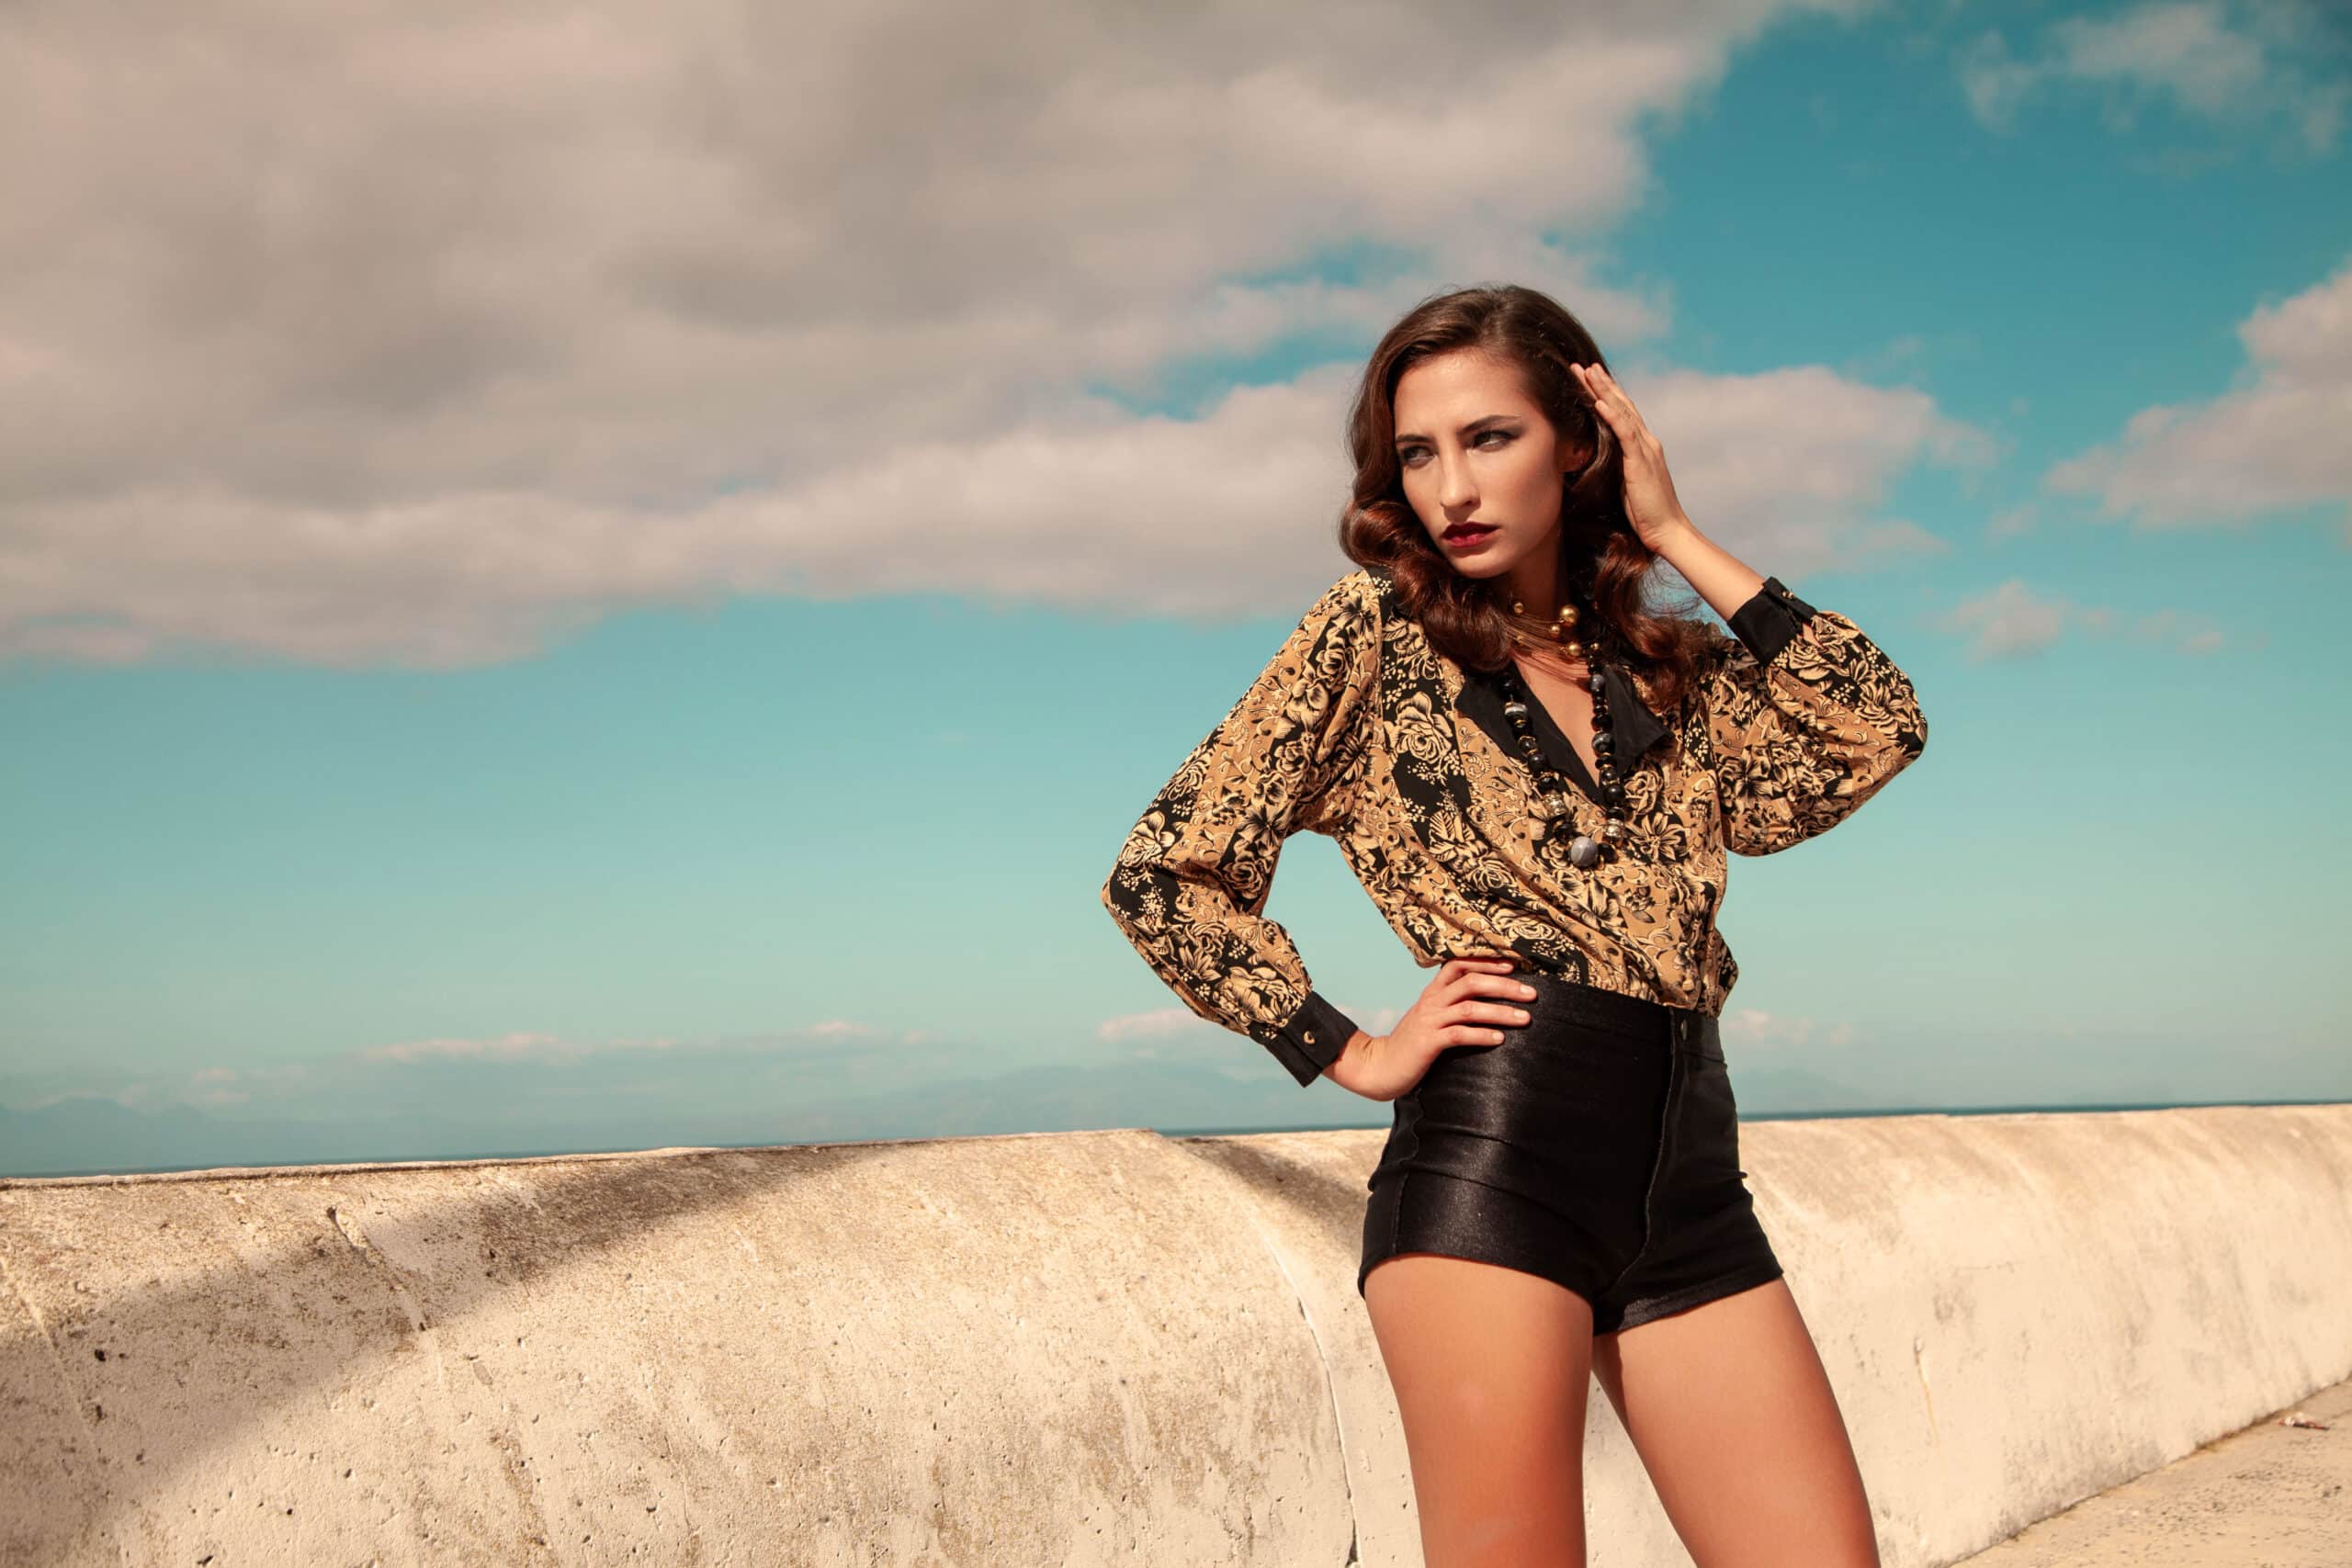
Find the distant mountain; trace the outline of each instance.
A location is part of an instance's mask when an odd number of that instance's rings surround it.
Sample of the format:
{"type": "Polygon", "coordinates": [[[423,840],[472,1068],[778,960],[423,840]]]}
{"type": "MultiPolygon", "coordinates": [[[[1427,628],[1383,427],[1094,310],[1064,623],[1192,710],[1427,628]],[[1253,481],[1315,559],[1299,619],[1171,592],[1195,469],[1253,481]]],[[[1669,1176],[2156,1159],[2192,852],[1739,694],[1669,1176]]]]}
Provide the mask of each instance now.
{"type": "MultiPolygon", "coordinates": [[[[651,1115],[619,1104],[599,1115],[565,1121],[512,1121],[409,1111],[358,1122],[218,1117],[187,1107],[147,1113],[99,1098],[72,1098],[32,1111],[0,1109],[0,1176],[51,1176],[218,1168],[488,1157],[678,1146],[743,1146],[1151,1126],[1170,1133],[1387,1126],[1388,1109],[1326,1087],[1301,1089],[1272,1062],[1211,1046],[1196,1055],[1030,1067],[928,1085],[904,1093],[651,1115]]],[[[1743,1066],[1733,1069],[1742,1113],[1752,1117],[1870,1109],[1871,1098],[1804,1069],[1743,1066]]]]}
{"type": "Polygon", "coordinates": [[[0,1177],[107,1174],[246,1165],[335,1164],[395,1159],[455,1157],[467,1138],[481,1136],[485,1129],[401,1127],[390,1123],[223,1119],[187,1107],[152,1112],[130,1110],[109,1099],[73,1097],[30,1111],[0,1107],[0,1177]]]}

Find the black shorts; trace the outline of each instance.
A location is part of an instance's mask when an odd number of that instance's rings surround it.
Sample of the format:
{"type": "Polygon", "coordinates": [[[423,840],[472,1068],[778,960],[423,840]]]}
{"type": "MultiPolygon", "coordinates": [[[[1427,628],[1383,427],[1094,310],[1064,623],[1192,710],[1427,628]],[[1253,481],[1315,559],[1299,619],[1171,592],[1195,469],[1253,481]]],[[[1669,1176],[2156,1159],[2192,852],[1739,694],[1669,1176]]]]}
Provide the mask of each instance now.
{"type": "Polygon", "coordinates": [[[1628,1327],[1780,1278],[1783,1271],[1757,1218],[1738,1160],[1736,1111],[1715,1018],[1534,971],[1513,975],[1539,991],[1534,999],[1504,998],[1532,1014],[1527,1025],[1498,1025],[1502,1043],[1445,1048],[1415,1088],[1395,1100],[1393,1127],[1370,1180],[1358,1290],[1376,1263],[1402,1252],[1440,1253],[1508,1267],[1557,1281],[1591,1303],[1596,1334],[1628,1327]]]}

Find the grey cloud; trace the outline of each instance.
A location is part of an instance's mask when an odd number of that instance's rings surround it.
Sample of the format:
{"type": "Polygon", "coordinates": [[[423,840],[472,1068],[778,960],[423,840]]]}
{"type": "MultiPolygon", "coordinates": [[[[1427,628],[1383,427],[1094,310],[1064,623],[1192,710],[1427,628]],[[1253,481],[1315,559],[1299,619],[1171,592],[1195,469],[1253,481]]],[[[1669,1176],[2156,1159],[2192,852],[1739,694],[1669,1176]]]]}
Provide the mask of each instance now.
{"type": "Polygon", "coordinates": [[[2106,88],[2108,120],[2118,129],[2129,128],[2138,99],[2162,96],[2206,119],[2256,119],[2274,113],[2287,118],[2306,147],[2323,152],[2335,141],[2347,95],[2342,20],[2329,7],[2304,0],[2244,0],[2233,6],[2211,0],[2152,0],[2109,16],[2066,17],[2049,24],[2033,51],[2019,57],[1998,30],[1981,33],[1962,51],[1958,62],[1962,88],[1979,121],[1996,130],[2011,130],[2026,99],[2074,84],[2106,88]]]}
{"type": "Polygon", "coordinates": [[[1560,292],[1615,345],[1657,329],[1662,309],[1533,237],[1594,231],[1638,201],[1646,175],[1636,127],[1711,85],[1741,41],[1790,12],[1860,6],[1761,0],[1536,7],[763,7],[699,0],[662,7],[16,6],[0,17],[0,654],[131,660],[187,643],[311,660],[457,663],[516,657],[611,607],[731,592],[928,586],[1078,601],[1189,603],[1212,597],[1205,572],[1167,587],[1159,528],[1195,529],[1186,559],[1286,528],[1296,561],[1317,554],[1339,466],[1329,378],[1272,389],[1272,434],[1206,421],[1191,434],[1123,417],[1084,389],[1148,394],[1172,362],[1255,353],[1309,333],[1368,333],[1428,288],[1505,274],[1560,292]],[[1359,288],[1279,281],[1326,249],[1366,242],[1406,259],[1359,288]],[[1057,546],[1114,531],[1123,549],[1073,561],[1057,546]],[[842,514],[882,524],[863,551],[836,544],[842,514]]]}

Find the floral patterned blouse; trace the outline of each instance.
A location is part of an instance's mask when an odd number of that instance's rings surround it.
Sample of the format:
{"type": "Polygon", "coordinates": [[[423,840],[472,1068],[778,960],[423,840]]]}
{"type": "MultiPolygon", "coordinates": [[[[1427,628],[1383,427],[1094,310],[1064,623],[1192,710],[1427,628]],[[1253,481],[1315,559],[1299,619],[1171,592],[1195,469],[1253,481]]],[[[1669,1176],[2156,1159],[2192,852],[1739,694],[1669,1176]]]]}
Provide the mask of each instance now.
{"type": "MultiPolygon", "coordinates": [[[[1339,1057],[1358,1026],[1316,990],[1288,931],[1262,914],[1283,840],[1301,829],[1328,835],[1419,966],[1431,969],[1451,957],[1492,956],[1611,990],[1720,1015],[1738,969],[1716,925],[1730,853],[1770,854],[1825,831],[1851,813],[1923,751],[1927,729],[1910,681],[1850,619],[1812,607],[1773,577],[1715,633],[1701,679],[1670,718],[1655,714],[1643,679],[1604,665],[1629,832],[1619,852],[1588,871],[1569,863],[1566,833],[1542,840],[1534,778],[1517,750],[1497,680],[1439,653],[1400,605],[1385,570],[1358,568],[1323,592],[1255,681],[1154,797],[1121,847],[1100,899],[1143,958],[1193,1013],[1258,1040],[1304,1086],[1339,1057]]],[[[1598,835],[1605,818],[1594,780],[1540,701],[1530,719],[1550,763],[1568,780],[1575,831],[1598,835]]]]}

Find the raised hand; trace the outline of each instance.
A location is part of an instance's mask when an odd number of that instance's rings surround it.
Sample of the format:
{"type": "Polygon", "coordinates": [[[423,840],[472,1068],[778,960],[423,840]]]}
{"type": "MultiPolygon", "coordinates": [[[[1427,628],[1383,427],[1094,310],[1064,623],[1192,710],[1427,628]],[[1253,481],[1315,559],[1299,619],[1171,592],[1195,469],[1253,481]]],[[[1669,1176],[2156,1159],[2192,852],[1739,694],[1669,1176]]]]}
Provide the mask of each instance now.
{"type": "Polygon", "coordinates": [[[1621,452],[1626,516],[1637,535],[1654,553],[1663,554],[1691,525],[1676,494],[1661,444],[1623,390],[1603,367],[1597,363],[1572,367],[1615,437],[1621,452]]]}

